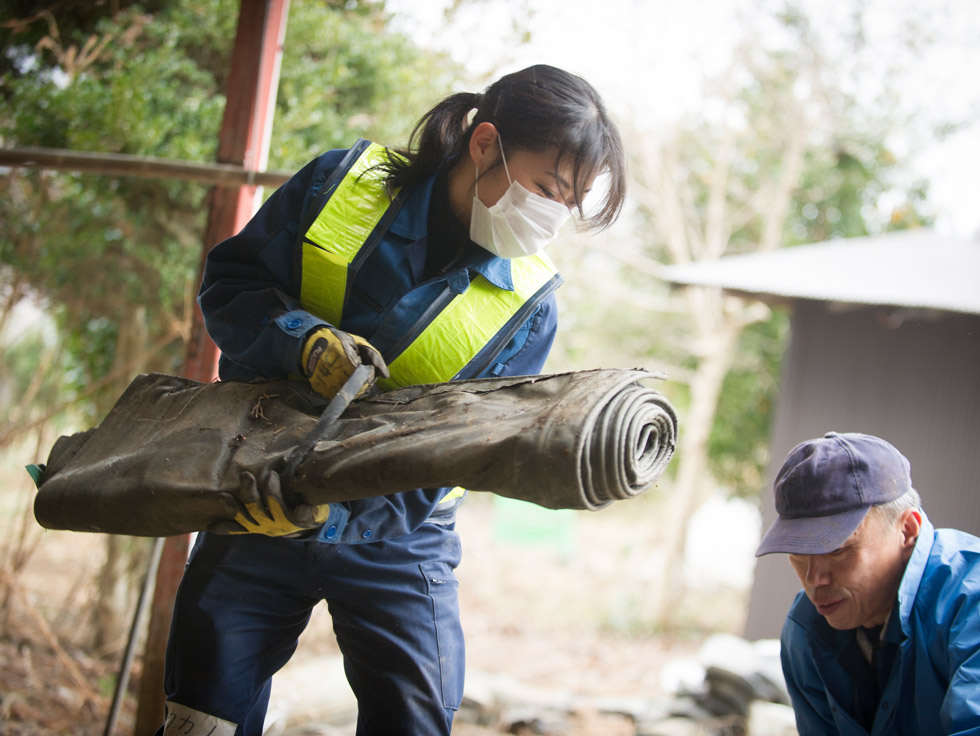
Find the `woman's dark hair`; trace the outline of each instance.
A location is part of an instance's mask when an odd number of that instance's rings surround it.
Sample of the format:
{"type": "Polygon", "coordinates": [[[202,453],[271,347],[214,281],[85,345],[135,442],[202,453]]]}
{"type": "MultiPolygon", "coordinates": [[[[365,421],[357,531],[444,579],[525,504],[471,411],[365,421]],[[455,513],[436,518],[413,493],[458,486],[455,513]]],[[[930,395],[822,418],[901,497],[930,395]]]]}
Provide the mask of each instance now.
{"type": "Polygon", "coordinates": [[[626,192],[626,164],[620,136],[595,89],[582,78],[552,66],[536,65],[502,77],[481,93],[457,93],[446,98],[431,109],[419,120],[411,135],[407,149],[395,149],[404,159],[394,157],[383,167],[389,188],[412,185],[433,174],[448,160],[454,161],[466,151],[474,128],[482,122],[491,122],[497,129],[504,149],[538,152],[554,147],[558,150],[557,167],[566,159],[572,160],[573,196],[581,212],[587,181],[594,175],[608,172],[609,182],[600,208],[585,221],[587,226],[601,230],[613,223],[622,209],[626,192]],[[469,125],[466,120],[475,108],[475,114],[469,125]]]}

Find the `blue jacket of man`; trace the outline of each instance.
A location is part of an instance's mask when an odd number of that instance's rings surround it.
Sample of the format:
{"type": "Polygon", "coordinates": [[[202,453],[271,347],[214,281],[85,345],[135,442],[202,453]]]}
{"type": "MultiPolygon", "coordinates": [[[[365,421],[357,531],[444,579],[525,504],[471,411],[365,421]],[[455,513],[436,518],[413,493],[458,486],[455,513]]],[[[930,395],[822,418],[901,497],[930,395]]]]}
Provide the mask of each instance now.
{"type": "Polygon", "coordinates": [[[880,663],[880,701],[869,732],[855,718],[856,684],[845,665],[847,653],[854,650],[855,630],[839,631],[831,627],[802,592],[798,595],[785,622],[781,639],[782,665],[801,736],[836,734],[884,736],[980,736],[980,538],[952,529],[935,530],[924,514],[920,533],[900,584],[897,600],[885,630],[883,652],[890,652],[880,663]]]}
{"type": "MultiPolygon", "coordinates": [[[[299,261],[296,246],[298,232],[323,183],[344,157],[345,150],[334,150],[317,157],[272,194],[241,232],[214,247],[208,254],[199,300],[207,330],[221,351],[219,374],[222,379],[276,378],[298,374],[303,343],[311,330],[328,323],[301,308],[299,261]]],[[[510,260],[498,258],[470,241],[457,221],[453,241],[464,243],[461,257],[434,273],[426,273],[430,252],[430,204],[445,207],[445,189],[433,196],[437,176],[412,190],[383,238],[358,270],[339,329],[364,337],[383,354],[448,285],[458,292],[467,286],[472,274],[479,274],[499,288],[513,290],[510,260]]],[[[356,543],[390,538],[413,531],[425,521],[452,522],[454,503],[439,504],[449,489],[439,488],[404,492],[382,497],[331,504],[330,515],[317,534],[321,542],[356,543]]],[[[539,374],[552,345],[557,327],[556,299],[552,293],[527,320],[491,365],[479,373],[461,378],[539,374]]],[[[441,217],[440,225],[453,218],[441,217]]]]}

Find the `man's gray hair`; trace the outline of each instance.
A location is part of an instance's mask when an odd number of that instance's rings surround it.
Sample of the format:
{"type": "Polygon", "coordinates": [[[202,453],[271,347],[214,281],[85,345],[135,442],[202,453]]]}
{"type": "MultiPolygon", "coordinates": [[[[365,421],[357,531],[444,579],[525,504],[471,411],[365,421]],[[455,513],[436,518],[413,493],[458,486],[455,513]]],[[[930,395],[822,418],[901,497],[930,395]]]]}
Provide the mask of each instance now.
{"type": "Polygon", "coordinates": [[[917,491],[913,488],[898,498],[888,502],[872,506],[871,510],[877,514],[881,520],[890,523],[895,522],[906,509],[912,509],[921,510],[921,499],[917,491]]]}

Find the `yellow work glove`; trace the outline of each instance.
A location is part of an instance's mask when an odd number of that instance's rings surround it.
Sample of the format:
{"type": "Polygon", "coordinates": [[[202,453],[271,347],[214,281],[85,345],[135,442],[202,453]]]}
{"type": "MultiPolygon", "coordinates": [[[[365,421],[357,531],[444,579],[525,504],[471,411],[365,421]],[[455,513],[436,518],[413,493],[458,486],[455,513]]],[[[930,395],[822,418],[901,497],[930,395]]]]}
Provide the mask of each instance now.
{"type": "Polygon", "coordinates": [[[286,536],[317,527],[325,521],[329,514],[329,504],[317,506],[305,504],[289,506],[284,502],[278,473],[270,472],[261,491],[254,475],[247,471],[240,474],[240,485],[236,494],[240,509],[232,520],[223,520],[209,526],[209,531],[224,534],[240,534],[255,533],[270,536],[286,536]]]}
{"type": "MultiPolygon", "coordinates": [[[[334,397],[357,367],[362,364],[369,364],[375,367],[375,374],[386,378],[391,375],[380,353],[363,338],[333,328],[323,327],[315,330],[307,338],[302,351],[302,367],[304,376],[308,378],[312,387],[316,392],[329,399],[334,397]]],[[[360,395],[370,387],[370,382],[357,394],[360,395]]]]}

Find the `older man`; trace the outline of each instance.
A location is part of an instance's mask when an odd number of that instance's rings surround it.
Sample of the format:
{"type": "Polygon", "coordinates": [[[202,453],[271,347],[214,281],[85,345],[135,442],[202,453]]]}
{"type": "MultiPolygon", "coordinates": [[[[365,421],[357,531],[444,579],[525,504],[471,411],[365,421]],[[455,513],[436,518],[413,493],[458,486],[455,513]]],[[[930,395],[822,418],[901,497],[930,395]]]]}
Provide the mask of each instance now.
{"type": "Polygon", "coordinates": [[[960,531],[934,528],[920,507],[919,494],[912,488],[909,461],[884,439],[862,434],[830,434],[800,444],[789,453],[774,483],[777,517],[755,554],[786,553],[804,588],[792,605],[782,632],[782,664],[801,736],[843,734],[930,736],[980,734],[980,539],[960,531]]]}

